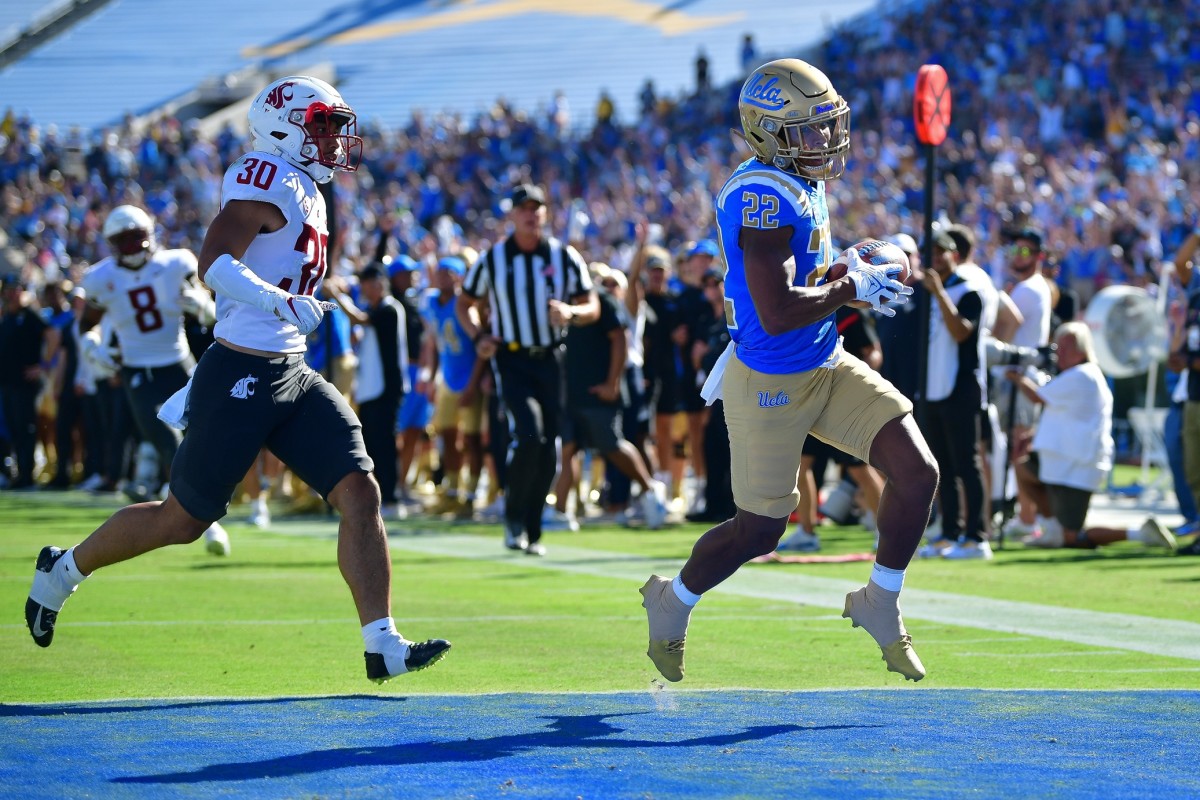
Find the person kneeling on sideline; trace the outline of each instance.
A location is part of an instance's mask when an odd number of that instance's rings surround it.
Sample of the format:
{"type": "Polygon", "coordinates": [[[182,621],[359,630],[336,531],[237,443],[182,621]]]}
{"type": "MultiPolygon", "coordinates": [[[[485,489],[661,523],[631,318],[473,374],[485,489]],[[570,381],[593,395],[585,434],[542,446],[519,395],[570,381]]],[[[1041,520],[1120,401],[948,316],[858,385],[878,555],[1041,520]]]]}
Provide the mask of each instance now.
{"type": "Polygon", "coordinates": [[[1173,534],[1151,515],[1139,529],[1083,528],[1092,495],[1103,486],[1112,464],[1114,446],[1111,432],[1113,399],[1106,381],[1096,361],[1091,335],[1086,323],[1076,321],[1063,324],[1055,332],[1059,374],[1041,386],[1020,369],[1009,369],[1007,375],[1031,401],[1043,406],[1041,419],[1030,444],[1032,452],[1028,461],[1018,466],[1018,482],[1035,498],[1038,509],[1049,509],[1051,516],[1038,516],[1036,531],[1021,541],[1028,546],[1048,548],[1072,547],[1089,549],[1123,540],[1140,541],[1147,545],[1175,549],[1173,534]]]}

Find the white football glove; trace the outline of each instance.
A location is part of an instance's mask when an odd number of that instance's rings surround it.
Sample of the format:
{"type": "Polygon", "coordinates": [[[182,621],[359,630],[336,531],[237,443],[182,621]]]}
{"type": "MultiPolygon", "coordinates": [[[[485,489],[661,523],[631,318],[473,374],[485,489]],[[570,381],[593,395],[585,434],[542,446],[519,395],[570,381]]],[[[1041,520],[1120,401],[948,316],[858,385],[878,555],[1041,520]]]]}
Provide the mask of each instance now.
{"type": "Polygon", "coordinates": [[[79,340],[79,347],[81,355],[92,367],[99,377],[109,377],[117,373],[120,369],[120,365],[115,359],[111,350],[101,343],[98,332],[94,329],[83,334],[79,340]]]}
{"type": "Polygon", "coordinates": [[[849,247],[835,259],[848,265],[847,275],[855,286],[857,300],[867,302],[876,311],[885,316],[891,317],[895,315],[895,309],[885,304],[898,305],[905,303],[914,290],[895,279],[901,274],[902,266],[894,264],[875,265],[863,260],[855,247],[849,247]]]}
{"type": "Polygon", "coordinates": [[[301,334],[306,336],[318,327],[327,305],[308,295],[293,295],[267,283],[247,266],[226,253],[214,259],[204,275],[204,282],[218,293],[239,301],[247,303],[273,314],[282,321],[296,326],[301,334]]]}
{"type": "Polygon", "coordinates": [[[301,335],[307,336],[319,326],[324,314],[324,305],[312,296],[304,295],[292,295],[277,289],[276,292],[264,292],[261,297],[260,307],[275,314],[281,321],[295,325],[298,329],[301,335]]]}
{"type": "Polygon", "coordinates": [[[206,288],[186,283],[180,293],[179,304],[181,309],[184,313],[194,317],[203,325],[212,325],[215,321],[215,303],[212,295],[206,288]]]}

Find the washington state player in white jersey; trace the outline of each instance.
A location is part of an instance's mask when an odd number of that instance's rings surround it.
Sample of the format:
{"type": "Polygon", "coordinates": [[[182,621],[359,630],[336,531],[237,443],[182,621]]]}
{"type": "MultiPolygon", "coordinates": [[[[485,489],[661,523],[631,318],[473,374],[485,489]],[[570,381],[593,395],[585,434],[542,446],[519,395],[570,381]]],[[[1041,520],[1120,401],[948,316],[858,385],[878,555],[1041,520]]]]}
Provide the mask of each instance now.
{"type": "Polygon", "coordinates": [[[194,542],[210,522],[224,516],[235,489],[264,445],[340,512],[338,559],[363,625],[367,678],[377,682],[436,663],[451,646],[444,639],[410,642],[398,633],[390,614],[390,559],[380,509],[380,495],[364,445],[359,422],[341,394],[304,363],[305,337],[319,325],[325,307],[312,296],[325,274],[328,237],[325,203],[315,184],[330,180],[335,170],[355,171],[361,154],[355,114],[331,85],[312,77],[285,77],[266,87],[253,102],[248,115],[255,149],[235,162],[224,175],[222,207],[208,231],[198,261],[199,275],[217,293],[216,343],[205,352],[196,369],[184,403],[173,397],[167,406],[185,405],[188,431],[176,456],[167,500],[130,506],[116,513],[81,544],[66,551],[47,546],[40,552],[26,611],[27,623],[37,645],[50,646],[58,612],[79,583],[95,570],[170,544],[194,542]]]}
{"type": "MultiPolygon", "coordinates": [[[[81,282],[89,302],[79,322],[81,350],[85,358],[109,370],[119,371],[141,439],[150,442],[158,453],[159,463],[169,470],[181,440],[180,434],[157,418],[158,407],[186,384],[195,366],[184,332],[184,313],[190,314],[206,325],[213,322],[213,299],[208,290],[197,284],[197,257],[186,249],[159,249],[155,239],[155,223],[148,213],[133,205],[121,205],[109,212],[102,232],[114,254],[88,269],[81,282]],[[105,316],[117,336],[119,365],[96,333],[90,333],[105,316]]],[[[229,555],[229,536],[215,521],[205,532],[206,548],[215,555],[229,555]]],[[[155,487],[130,482],[125,491],[134,501],[144,501],[154,494],[155,487]]]]}

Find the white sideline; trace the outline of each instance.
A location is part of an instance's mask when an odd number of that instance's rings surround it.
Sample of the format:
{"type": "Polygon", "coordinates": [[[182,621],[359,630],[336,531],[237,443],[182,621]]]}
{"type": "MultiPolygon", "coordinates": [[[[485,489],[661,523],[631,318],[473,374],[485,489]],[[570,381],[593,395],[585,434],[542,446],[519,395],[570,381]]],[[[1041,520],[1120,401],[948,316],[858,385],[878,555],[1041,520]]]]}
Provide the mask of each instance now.
{"type": "MultiPolygon", "coordinates": [[[[1032,636],[1089,645],[1200,661],[1200,624],[1128,614],[1090,611],[1019,601],[996,600],[978,596],[916,589],[905,587],[901,604],[906,619],[1032,636]]],[[[529,569],[545,569],[626,580],[639,586],[651,572],[674,576],[683,563],[681,559],[663,560],[568,546],[552,542],[547,557],[534,559],[504,550],[499,534],[494,539],[472,535],[440,534],[389,536],[391,548],[422,554],[517,564],[529,569]]],[[[865,562],[862,582],[810,576],[774,566],[740,571],[714,591],[737,595],[842,610],[846,593],[860,587],[870,572],[865,562]]]]}

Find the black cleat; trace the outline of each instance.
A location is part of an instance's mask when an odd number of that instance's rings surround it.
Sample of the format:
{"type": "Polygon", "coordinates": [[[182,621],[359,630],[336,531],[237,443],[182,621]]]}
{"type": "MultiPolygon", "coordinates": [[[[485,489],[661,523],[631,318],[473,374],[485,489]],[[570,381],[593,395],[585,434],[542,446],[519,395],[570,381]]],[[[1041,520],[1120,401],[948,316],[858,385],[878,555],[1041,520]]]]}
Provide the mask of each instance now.
{"type": "Polygon", "coordinates": [[[43,600],[48,600],[47,595],[52,593],[50,579],[50,574],[57,562],[66,552],[56,547],[48,546],[42,549],[36,562],[33,586],[25,608],[25,616],[28,628],[36,644],[42,647],[49,647],[53,639],[55,625],[58,613],[65,598],[59,604],[59,609],[52,608],[33,598],[35,594],[43,600]]]}
{"type": "Polygon", "coordinates": [[[451,643],[441,639],[433,639],[422,642],[409,642],[409,651],[404,661],[404,670],[390,674],[383,653],[364,652],[368,680],[378,683],[383,683],[398,675],[421,670],[434,664],[441,660],[451,647],[451,643]]]}
{"type": "Polygon", "coordinates": [[[58,613],[37,603],[31,598],[26,601],[25,614],[27,625],[36,644],[43,648],[49,647],[52,642],[56,620],[58,613]]]}

